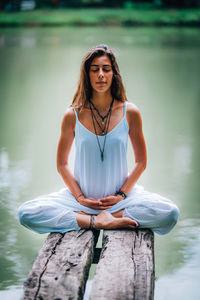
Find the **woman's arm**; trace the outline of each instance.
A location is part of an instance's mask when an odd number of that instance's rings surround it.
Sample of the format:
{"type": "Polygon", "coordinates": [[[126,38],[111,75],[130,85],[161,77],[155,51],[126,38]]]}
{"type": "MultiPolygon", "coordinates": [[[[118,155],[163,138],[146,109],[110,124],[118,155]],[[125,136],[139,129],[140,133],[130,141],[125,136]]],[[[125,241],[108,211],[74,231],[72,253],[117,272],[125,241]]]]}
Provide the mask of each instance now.
{"type": "Polygon", "coordinates": [[[75,116],[73,109],[69,108],[65,113],[62,121],[61,130],[61,135],[58,143],[57,156],[57,169],[66,184],[76,199],[78,200],[79,195],[83,194],[75,178],[71,172],[69,168],[68,159],[69,159],[69,155],[74,138],[75,126],[76,121],[75,116]]]}
{"type": "Polygon", "coordinates": [[[133,104],[128,102],[127,107],[127,121],[129,125],[129,134],[132,145],[134,151],[135,159],[135,163],[134,167],[132,171],[127,178],[121,188],[124,192],[128,194],[139,178],[144,170],[145,170],[147,163],[147,158],[146,145],[143,133],[142,126],[142,120],[141,115],[138,108],[133,104]]]}
{"type": "Polygon", "coordinates": [[[68,159],[72,144],[74,139],[75,131],[76,118],[73,109],[69,108],[64,115],[61,128],[61,134],[58,145],[57,154],[57,169],[66,184],[71,192],[80,204],[95,209],[106,209],[112,207],[109,205],[105,205],[95,199],[91,198],[85,198],[76,179],[69,169],[68,159]]]}

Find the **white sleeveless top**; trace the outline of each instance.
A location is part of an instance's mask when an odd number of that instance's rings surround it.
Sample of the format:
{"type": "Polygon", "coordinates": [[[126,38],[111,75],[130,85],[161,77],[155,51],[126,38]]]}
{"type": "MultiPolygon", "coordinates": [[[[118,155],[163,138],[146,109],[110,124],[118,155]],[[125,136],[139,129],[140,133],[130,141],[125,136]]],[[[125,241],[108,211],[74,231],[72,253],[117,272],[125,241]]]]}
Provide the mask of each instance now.
{"type": "MultiPolygon", "coordinates": [[[[102,162],[96,135],[90,131],[79,121],[77,111],[75,110],[76,119],[75,136],[75,141],[76,149],[74,171],[74,175],[82,191],[86,197],[92,197],[96,199],[110,195],[114,195],[116,191],[120,189],[128,175],[127,159],[126,158],[129,127],[126,118],[126,106],[127,102],[124,102],[124,118],[107,134],[104,151],[104,159],[102,162]]],[[[102,150],[105,137],[106,136],[98,136],[98,137],[102,150]]]]}

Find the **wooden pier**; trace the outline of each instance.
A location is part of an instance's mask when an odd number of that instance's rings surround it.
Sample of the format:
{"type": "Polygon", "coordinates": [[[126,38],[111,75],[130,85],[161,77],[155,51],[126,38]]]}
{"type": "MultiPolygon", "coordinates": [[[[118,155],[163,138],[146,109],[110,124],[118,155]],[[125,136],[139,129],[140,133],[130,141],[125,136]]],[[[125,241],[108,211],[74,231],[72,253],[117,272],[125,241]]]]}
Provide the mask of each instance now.
{"type": "Polygon", "coordinates": [[[95,249],[100,231],[94,230],[82,230],[78,231],[72,231],[63,235],[59,233],[53,233],[49,234],[46,241],[41,249],[24,285],[24,291],[23,300],[79,300],[83,299],[86,284],[90,267],[92,263],[98,263],[92,284],[90,296],[89,300],[153,300],[154,288],[154,236],[151,230],[147,229],[135,230],[103,230],[102,249],[96,248],[95,249]]]}

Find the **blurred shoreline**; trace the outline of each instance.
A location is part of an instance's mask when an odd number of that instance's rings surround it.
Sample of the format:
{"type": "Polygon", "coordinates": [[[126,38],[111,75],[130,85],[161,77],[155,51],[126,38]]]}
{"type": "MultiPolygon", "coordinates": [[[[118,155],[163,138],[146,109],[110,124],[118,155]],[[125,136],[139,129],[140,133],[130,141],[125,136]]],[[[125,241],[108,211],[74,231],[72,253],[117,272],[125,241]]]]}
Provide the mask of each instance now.
{"type": "Polygon", "coordinates": [[[133,8],[129,9],[121,8],[116,9],[106,8],[92,8],[72,9],[67,8],[59,9],[38,9],[30,11],[10,12],[0,12],[0,27],[19,27],[66,26],[122,26],[126,27],[143,26],[153,26],[158,27],[162,26],[175,27],[200,27],[200,8],[192,9],[141,9],[133,8]]]}

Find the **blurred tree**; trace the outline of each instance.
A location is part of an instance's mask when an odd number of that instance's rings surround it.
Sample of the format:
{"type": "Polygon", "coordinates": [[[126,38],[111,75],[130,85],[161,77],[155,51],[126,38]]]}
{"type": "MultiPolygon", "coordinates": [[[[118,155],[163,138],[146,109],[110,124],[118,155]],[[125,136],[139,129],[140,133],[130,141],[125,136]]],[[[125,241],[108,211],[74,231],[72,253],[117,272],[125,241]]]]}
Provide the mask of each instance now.
{"type": "Polygon", "coordinates": [[[51,7],[55,7],[59,6],[59,4],[60,0],[36,0],[36,7],[39,8],[51,7]]]}
{"type": "MultiPolygon", "coordinates": [[[[60,0],[60,6],[65,7],[104,7],[108,6],[105,4],[111,1],[103,0],[60,0]]],[[[113,3],[113,4],[119,0],[114,0],[116,1],[112,1],[113,3]]]]}
{"type": "Polygon", "coordinates": [[[200,6],[200,0],[163,0],[161,1],[164,6],[169,7],[183,8],[190,7],[196,7],[200,6]]]}
{"type": "Polygon", "coordinates": [[[187,8],[192,7],[199,7],[200,5],[200,0],[153,0],[154,4],[166,7],[184,8],[189,7],[187,8]]]}
{"type": "Polygon", "coordinates": [[[0,8],[1,10],[5,8],[5,7],[8,2],[8,0],[1,0],[0,3],[0,8]]]}
{"type": "Polygon", "coordinates": [[[123,0],[118,0],[114,1],[110,0],[104,0],[103,3],[104,6],[107,7],[121,7],[125,4],[123,3],[127,1],[123,0]]]}
{"type": "Polygon", "coordinates": [[[79,0],[73,0],[75,1],[71,0],[60,0],[59,2],[59,6],[62,7],[82,7],[83,5],[83,1],[79,0]]]}
{"type": "Polygon", "coordinates": [[[5,11],[10,12],[14,11],[18,11],[20,10],[21,0],[10,0],[6,1],[3,1],[3,7],[2,7],[5,11]]]}
{"type": "MultiPolygon", "coordinates": [[[[200,0],[143,0],[87,0],[35,0],[37,8],[41,8],[50,7],[54,8],[59,7],[72,7],[76,8],[81,7],[122,7],[130,9],[135,7],[138,8],[145,6],[146,8],[155,6],[155,7],[170,8],[170,7],[179,8],[200,7],[200,0]]],[[[16,11],[20,10],[21,2],[24,0],[0,0],[0,9],[3,9],[7,11],[16,11]]]]}

